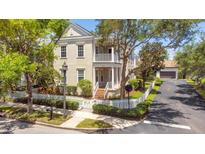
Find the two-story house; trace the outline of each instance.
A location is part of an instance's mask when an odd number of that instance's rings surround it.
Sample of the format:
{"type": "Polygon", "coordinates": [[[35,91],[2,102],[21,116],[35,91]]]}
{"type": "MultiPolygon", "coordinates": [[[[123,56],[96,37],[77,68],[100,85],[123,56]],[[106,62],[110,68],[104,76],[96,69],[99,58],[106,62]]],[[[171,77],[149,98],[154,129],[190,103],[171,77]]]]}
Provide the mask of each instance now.
{"type": "MultiPolygon", "coordinates": [[[[68,67],[66,74],[66,81],[68,85],[74,85],[76,86],[78,82],[82,79],[87,79],[91,81],[93,85],[93,97],[104,98],[107,94],[111,95],[119,90],[121,78],[121,70],[122,64],[118,56],[115,52],[113,47],[107,48],[109,49],[104,50],[99,46],[97,44],[97,39],[92,33],[80,26],[75,24],[71,24],[65,31],[58,43],[58,45],[55,50],[55,54],[57,58],[54,63],[54,67],[57,71],[61,72],[62,66],[65,62],[68,67]]],[[[130,64],[135,64],[132,60],[130,64]]]]}

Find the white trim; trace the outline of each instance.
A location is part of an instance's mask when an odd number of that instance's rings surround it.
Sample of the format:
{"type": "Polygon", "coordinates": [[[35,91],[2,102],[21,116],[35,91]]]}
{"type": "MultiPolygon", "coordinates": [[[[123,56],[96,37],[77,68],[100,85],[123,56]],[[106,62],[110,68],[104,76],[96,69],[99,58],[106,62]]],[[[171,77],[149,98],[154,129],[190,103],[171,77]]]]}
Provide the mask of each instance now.
{"type": "Polygon", "coordinates": [[[114,67],[112,67],[111,71],[112,69],[112,82],[111,80],[112,84],[112,89],[114,89],[114,67]]]}
{"type": "Polygon", "coordinates": [[[191,127],[183,125],[174,124],[166,123],[159,122],[149,121],[145,120],[144,122],[145,124],[158,125],[169,127],[178,128],[191,130],[191,127]]]}
{"type": "Polygon", "coordinates": [[[77,47],[77,58],[85,58],[85,55],[84,44],[78,44],[77,47]],[[79,46],[82,46],[83,50],[82,49],[83,53],[83,56],[79,56],[79,46]]]}
{"type": "Polygon", "coordinates": [[[83,70],[84,72],[84,80],[85,78],[85,68],[78,68],[76,69],[77,73],[77,84],[79,82],[78,78],[79,78],[78,74],[78,70],[83,70]]]}
{"type": "Polygon", "coordinates": [[[60,58],[63,59],[67,59],[67,45],[61,45],[60,48],[60,58]],[[65,57],[62,57],[62,47],[65,47],[65,51],[66,55],[65,57]]]}

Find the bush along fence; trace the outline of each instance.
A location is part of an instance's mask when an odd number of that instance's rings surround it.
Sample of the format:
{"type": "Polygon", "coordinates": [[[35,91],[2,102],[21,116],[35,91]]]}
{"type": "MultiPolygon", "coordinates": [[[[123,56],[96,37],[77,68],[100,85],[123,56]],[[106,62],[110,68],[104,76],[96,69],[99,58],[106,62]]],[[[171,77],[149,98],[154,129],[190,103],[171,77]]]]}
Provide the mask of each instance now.
{"type": "MultiPolygon", "coordinates": [[[[81,108],[85,108],[92,109],[92,106],[95,104],[102,104],[111,106],[123,109],[128,109],[135,108],[139,103],[144,102],[152,90],[155,85],[155,81],[152,82],[152,83],[142,96],[136,99],[130,99],[129,104],[128,103],[128,99],[124,99],[120,100],[121,99],[111,100],[92,100],[79,97],[73,96],[66,96],[66,100],[73,101],[75,101],[79,103],[79,107],[81,108]]],[[[43,94],[33,93],[33,98],[36,99],[48,99],[63,100],[64,98],[63,96],[59,95],[47,95],[43,94]]],[[[16,92],[10,95],[12,96],[10,97],[15,98],[21,98],[26,96],[25,92],[16,92]]]]}
{"type": "Polygon", "coordinates": [[[142,96],[136,99],[130,99],[129,104],[128,103],[128,99],[116,100],[118,99],[114,100],[96,100],[95,104],[102,104],[111,106],[123,109],[128,109],[135,108],[137,105],[138,104],[145,101],[148,96],[152,90],[155,85],[155,81],[152,82],[152,83],[142,96]]]}

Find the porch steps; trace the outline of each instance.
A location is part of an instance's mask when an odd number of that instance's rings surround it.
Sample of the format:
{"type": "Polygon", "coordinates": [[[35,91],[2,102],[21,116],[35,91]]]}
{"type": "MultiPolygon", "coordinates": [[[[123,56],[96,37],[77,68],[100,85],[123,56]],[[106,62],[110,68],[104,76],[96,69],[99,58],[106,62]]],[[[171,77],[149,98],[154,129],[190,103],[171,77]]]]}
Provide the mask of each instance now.
{"type": "Polygon", "coordinates": [[[96,99],[104,99],[104,93],[105,89],[103,88],[98,88],[98,89],[95,96],[96,99]]]}

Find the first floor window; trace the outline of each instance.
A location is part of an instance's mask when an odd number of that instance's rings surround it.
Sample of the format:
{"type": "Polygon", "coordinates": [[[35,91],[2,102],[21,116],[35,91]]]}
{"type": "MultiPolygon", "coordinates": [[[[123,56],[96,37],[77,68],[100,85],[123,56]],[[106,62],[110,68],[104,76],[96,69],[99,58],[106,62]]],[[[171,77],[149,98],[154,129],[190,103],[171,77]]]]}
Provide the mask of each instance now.
{"type": "Polygon", "coordinates": [[[66,58],[66,46],[61,46],[61,58],[66,58]]]}
{"type": "Polygon", "coordinates": [[[84,74],[85,70],[83,69],[78,69],[78,83],[79,81],[84,79],[84,74]]]}

